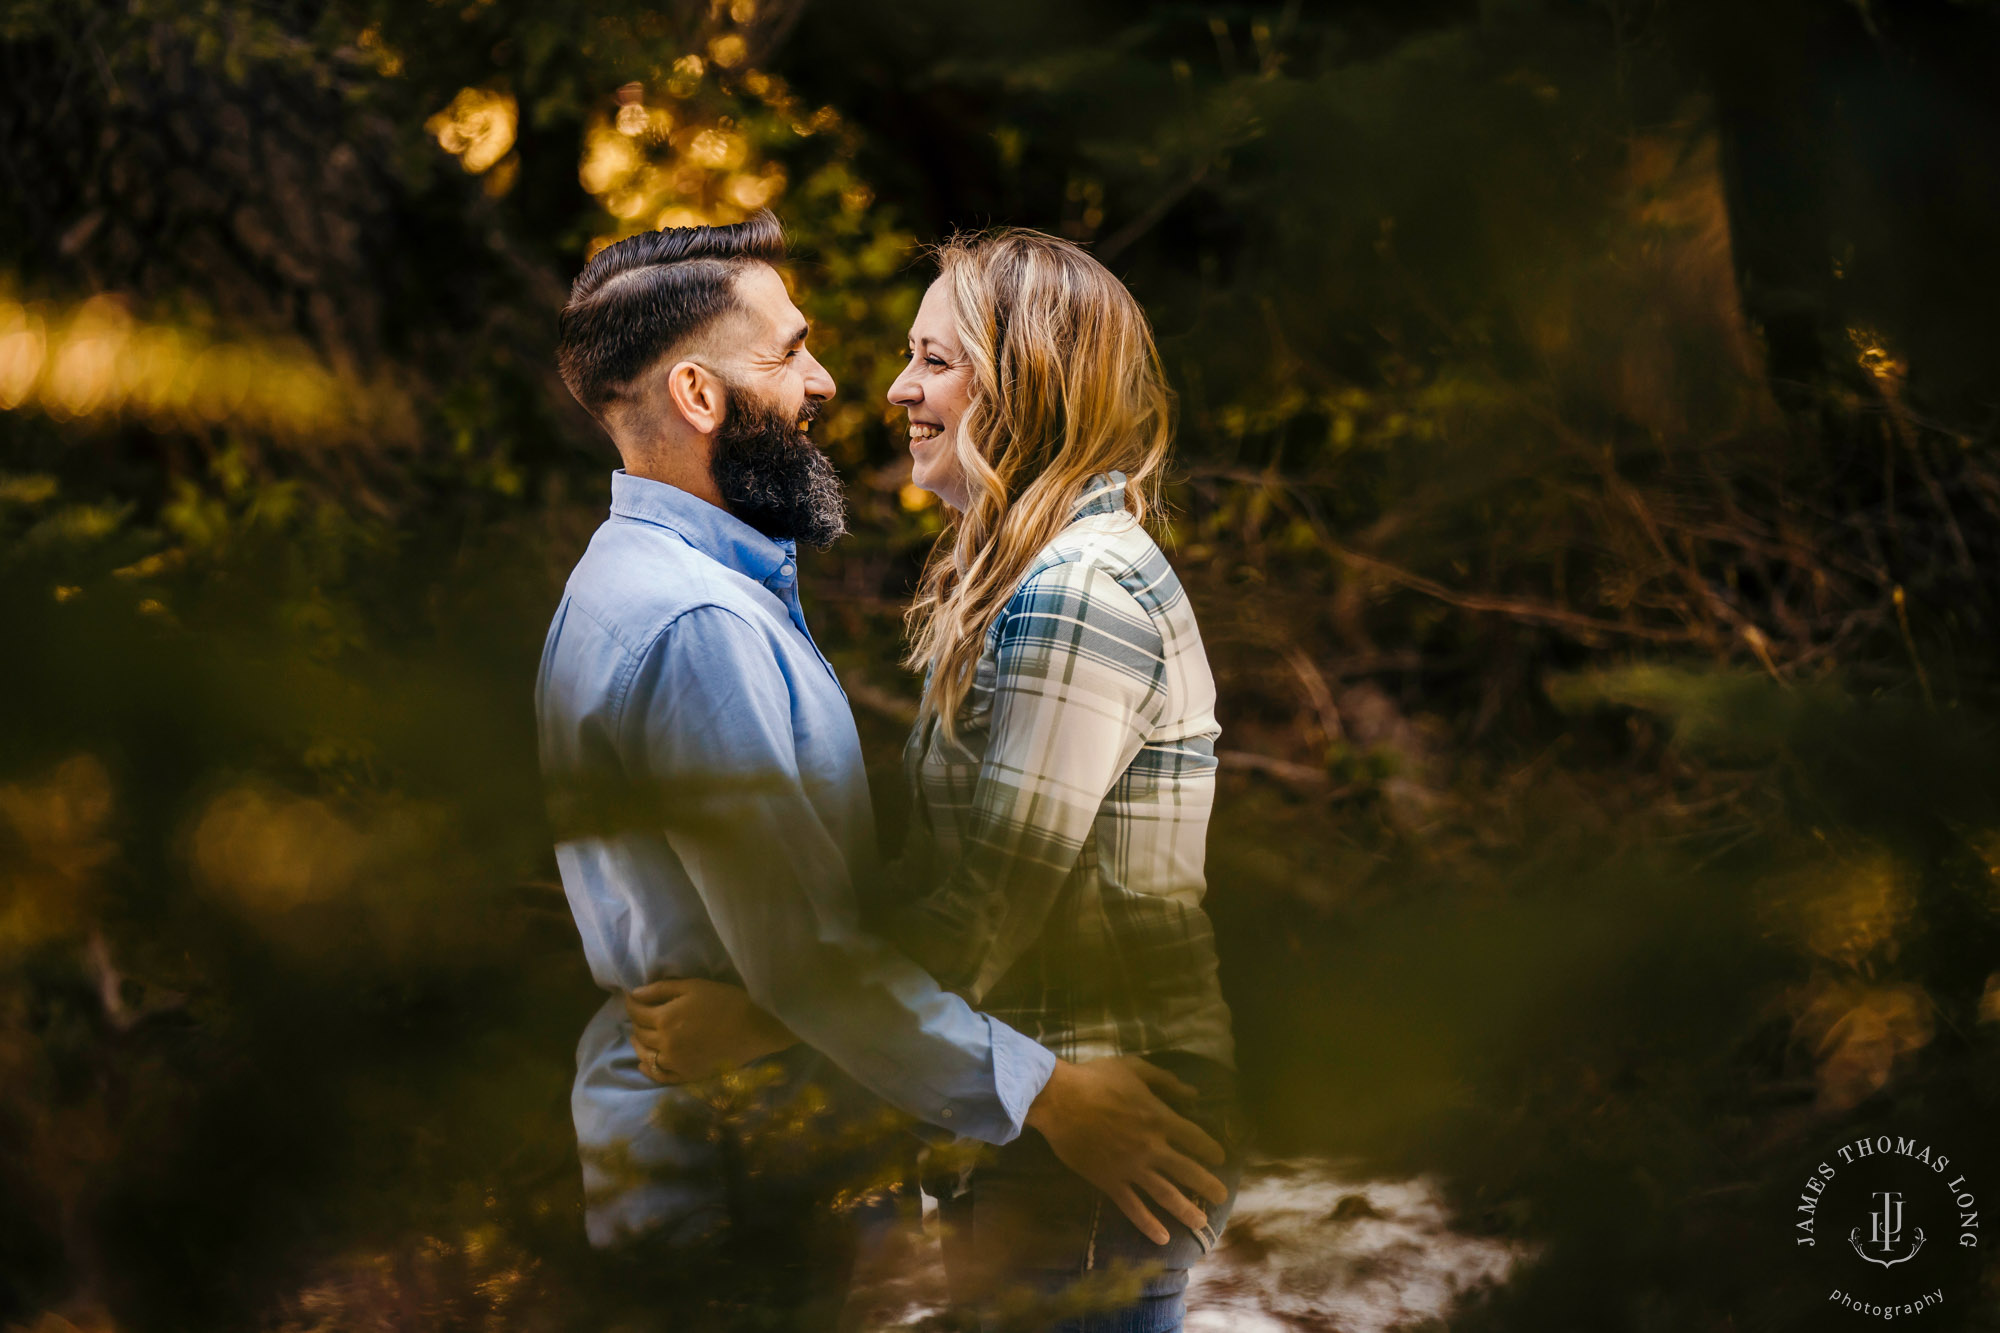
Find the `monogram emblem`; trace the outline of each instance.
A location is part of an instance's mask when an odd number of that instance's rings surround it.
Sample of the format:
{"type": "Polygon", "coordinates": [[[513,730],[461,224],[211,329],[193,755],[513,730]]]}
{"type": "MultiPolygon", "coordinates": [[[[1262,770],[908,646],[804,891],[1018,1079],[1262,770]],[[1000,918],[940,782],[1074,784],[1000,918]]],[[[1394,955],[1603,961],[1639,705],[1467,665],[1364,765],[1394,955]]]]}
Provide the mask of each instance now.
{"type": "Polygon", "coordinates": [[[1877,1202],[1876,1208],[1869,1216],[1869,1237],[1864,1247],[1860,1227],[1856,1226],[1850,1233],[1850,1242],[1857,1254],[1866,1261],[1886,1268],[1908,1261],[1922,1248],[1925,1238],[1921,1227],[1913,1229],[1914,1239],[1906,1253],[1894,1254],[1903,1237],[1903,1195],[1897,1191],[1877,1191],[1872,1196],[1877,1202]]]}

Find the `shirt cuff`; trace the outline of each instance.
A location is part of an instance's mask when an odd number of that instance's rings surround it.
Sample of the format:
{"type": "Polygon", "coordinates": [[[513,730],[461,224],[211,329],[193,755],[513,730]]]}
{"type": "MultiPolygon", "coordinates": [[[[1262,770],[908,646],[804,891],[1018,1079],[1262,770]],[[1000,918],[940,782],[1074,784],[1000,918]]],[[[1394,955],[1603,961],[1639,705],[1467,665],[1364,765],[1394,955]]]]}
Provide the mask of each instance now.
{"type": "Polygon", "coordinates": [[[1021,1134],[1028,1111],[1052,1075],[1056,1062],[1055,1054],[1005,1024],[983,1015],[988,1025],[991,1044],[995,1090],[1006,1118],[1002,1137],[991,1140],[997,1145],[1010,1142],[1021,1134]]]}

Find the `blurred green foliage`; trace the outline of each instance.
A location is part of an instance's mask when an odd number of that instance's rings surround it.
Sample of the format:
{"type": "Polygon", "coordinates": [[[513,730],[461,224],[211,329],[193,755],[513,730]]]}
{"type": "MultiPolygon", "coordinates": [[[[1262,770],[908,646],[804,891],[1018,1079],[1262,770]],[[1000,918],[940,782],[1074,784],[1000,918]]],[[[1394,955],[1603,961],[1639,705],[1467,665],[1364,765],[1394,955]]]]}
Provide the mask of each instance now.
{"type": "MultiPolygon", "coordinates": [[[[611,452],[553,377],[553,311],[594,242],[772,202],[795,237],[795,285],[842,392],[823,437],[852,482],[857,535],[811,568],[810,612],[862,711],[890,836],[911,683],[895,669],[899,609],[937,518],[913,493],[883,392],[925,277],[917,245],[959,226],[1023,222],[1090,242],[1149,308],[1181,399],[1172,551],[1201,616],[1222,690],[1226,781],[1211,850],[1212,903],[1265,1146],[1443,1175],[1467,1227],[1532,1243],[1541,1257],[1454,1328],[1808,1328],[1824,1297],[1788,1251],[1793,1182],[1835,1142],[1917,1124],[1993,1180],[2000,951],[1993,641],[2000,505],[1990,389],[1995,17],[1990,4],[1492,3],[902,7],[775,0],[640,5],[17,4],[0,17],[0,617],[0,1276],[0,1321],[114,1327],[564,1327],[696,1317],[701,1291],[608,1277],[584,1251],[566,1099],[573,1038],[595,1002],[553,877],[527,703],[546,613],[601,511],[611,452]]],[[[1991,1264],[1944,1315],[1993,1318],[1991,1264]]]]}

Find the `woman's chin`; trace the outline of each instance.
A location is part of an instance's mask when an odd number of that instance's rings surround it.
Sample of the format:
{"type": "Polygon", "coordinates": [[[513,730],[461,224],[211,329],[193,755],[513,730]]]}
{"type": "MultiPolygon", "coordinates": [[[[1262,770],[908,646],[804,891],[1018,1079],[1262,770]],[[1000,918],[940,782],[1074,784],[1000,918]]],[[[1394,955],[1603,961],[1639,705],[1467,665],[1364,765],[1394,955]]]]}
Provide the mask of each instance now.
{"type": "Polygon", "coordinates": [[[930,493],[944,503],[955,508],[964,508],[964,487],[960,484],[954,459],[946,452],[940,439],[909,447],[913,462],[911,480],[914,486],[930,493]]]}

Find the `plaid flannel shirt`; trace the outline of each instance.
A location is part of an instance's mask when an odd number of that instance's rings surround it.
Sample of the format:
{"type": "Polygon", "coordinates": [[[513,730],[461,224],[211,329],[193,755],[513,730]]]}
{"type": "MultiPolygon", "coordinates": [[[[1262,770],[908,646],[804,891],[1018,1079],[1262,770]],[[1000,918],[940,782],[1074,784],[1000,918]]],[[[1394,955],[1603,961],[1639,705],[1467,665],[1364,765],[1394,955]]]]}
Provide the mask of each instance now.
{"type": "Polygon", "coordinates": [[[922,895],[903,903],[888,930],[948,988],[1067,1059],[1177,1049],[1234,1065],[1230,1015],[1220,990],[1212,928],[1203,908],[1205,844],[1215,785],[1215,687],[1190,603],[1162,552],[1125,506],[1125,476],[1113,471],[1092,480],[1072,523],[1043,549],[988,633],[953,741],[931,720],[918,724],[904,758],[914,797],[908,873],[922,895]]]}

